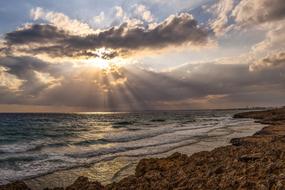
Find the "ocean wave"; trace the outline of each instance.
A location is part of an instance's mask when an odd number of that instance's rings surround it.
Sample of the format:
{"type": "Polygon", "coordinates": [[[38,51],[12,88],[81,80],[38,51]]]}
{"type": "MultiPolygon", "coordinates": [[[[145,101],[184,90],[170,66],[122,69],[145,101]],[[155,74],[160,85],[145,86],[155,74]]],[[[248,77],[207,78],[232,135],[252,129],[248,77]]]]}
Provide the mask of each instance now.
{"type": "Polygon", "coordinates": [[[156,137],[164,134],[168,134],[173,133],[179,131],[192,131],[200,129],[206,129],[211,127],[204,126],[194,127],[193,125],[183,126],[174,125],[170,125],[166,127],[157,128],[153,130],[145,131],[137,133],[131,134],[127,132],[118,134],[110,134],[105,136],[103,140],[107,142],[113,143],[128,142],[135,141],[143,139],[156,137]]]}
{"type": "Polygon", "coordinates": [[[133,121],[120,121],[118,122],[114,122],[113,124],[114,126],[118,126],[121,125],[119,126],[124,125],[122,126],[127,125],[132,125],[136,123],[133,121]]]}
{"type": "Polygon", "coordinates": [[[23,155],[8,155],[0,157],[0,166],[1,164],[1,163],[6,162],[30,162],[36,160],[46,159],[49,156],[46,154],[35,154],[31,155],[25,154],[21,154],[23,155]]]}
{"type": "Polygon", "coordinates": [[[56,142],[52,143],[48,141],[39,141],[37,142],[30,143],[24,142],[26,143],[20,142],[11,144],[1,145],[0,146],[0,156],[1,154],[14,153],[23,153],[28,152],[39,151],[44,148],[47,147],[55,147],[68,146],[68,144],[63,142],[56,142]]]}
{"type": "Polygon", "coordinates": [[[91,139],[89,140],[85,140],[78,142],[73,143],[73,145],[84,146],[98,144],[108,144],[109,142],[104,139],[97,139],[93,140],[91,139]]]}
{"type": "Polygon", "coordinates": [[[150,122],[165,122],[167,120],[165,119],[154,119],[150,120],[150,122]]]}
{"type": "Polygon", "coordinates": [[[38,144],[22,143],[17,143],[15,144],[5,145],[1,145],[0,148],[0,154],[11,153],[21,153],[29,151],[35,150],[42,146],[42,144],[38,144]]]}

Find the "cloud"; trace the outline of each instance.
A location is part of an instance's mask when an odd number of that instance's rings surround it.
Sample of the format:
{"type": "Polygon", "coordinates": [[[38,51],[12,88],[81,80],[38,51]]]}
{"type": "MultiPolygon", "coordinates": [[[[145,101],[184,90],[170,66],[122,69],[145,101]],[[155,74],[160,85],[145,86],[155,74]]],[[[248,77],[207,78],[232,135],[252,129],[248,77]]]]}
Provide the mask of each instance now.
{"type": "MultiPolygon", "coordinates": [[[[36,7],[38,8],[35,8],[30,11],[30,15],[33,20],[41,20],[39,19],[46,21],[51,24],[55,26],[60,30],[64,30],[72,34],[79,35],[86,35],[91,34],[96,32],[87,24],[75,19],[71,19],[67,16],[62,13],[50,11],[47,11],[40,7],[36,7]]],[[[103,15],[99,15],[101,19],[101,20],[103,15]]]]}
{"type": "MultiPolygon", "coordinates": [[[[245,64],[219,64],[219,62],[212,62],[214,63],[191,64],[175,69],[168,74],[175,78],[180,78],[181,81],[188,83],[190,92],[192,91],[198,92],[198,96],[189,95],[193,100],[205,97],[211,95],[227,95],[220,101],[216,101],[214,106],[218,107],[222,106],[220,103],[224,105],[236,106],[259,105],[268,105],[272,104],[277,105],[283,105],[285,101],[280,97],[284,96],[285,88],[284,84],[285,78],[285,65],[280,63],[278,67],[272,67],[271,69],[250,71],[249,69],[249,65],[245,64]],[[199,88],[194,88],[196,86],[199,88]]],[[[208,107],[211,104],[207,104],[208,107]]]]}
{"type": "Polygon", "coordinates": [[[166,0],[168,1],[162,0],[153,0],[149,1],[150,0],[146,1],[142,1],[142,2],[146,2],[150,4],[157,4],[156,6],[160,7],[158,8],[164,7],[165,9],[165,7],[169,9],[173,9],[175,11],[183,10],[188,9],[192,9],[194,7],[203,3],[203,1],[199,1],[193,0],[195,1],[179,0],[166,0]]]}
{"type": "Polygon", "coordinates": [[[120,17],[124,17],[125,15],[125,13],[122,7],[118,6],[116,6],[114,7],[115,11],[115,16],[120,17]]]}
{"type": "Polygon", "coordinates": [[[10,91],[13,92],[17,92],[20,87],[22,84],[22,80],[20,80],[15,76],[8,73],[7,74],[7,69],[1,66],[0,67],[0,88],[5,88],[10,91]]]}
{"type": "Polygon", "coordinates": [[[73,35],[52,25],[45,25],[41,24],[31,25],[13,32],[7,33],[5,36],[5,40],[10,47],[14,46],[34,44],[25,49],[18,49],[18,51],[30,52],[31,54],[44,53],[53,56],[64,56],[75,57],[79,54],[84,54],[87,56],[95,51],[100,48],[105,48],[113,50],[112,56],[117,54],[113,52],[122,53],[144,49],[157,49],[172,46],[179,46],[185,44],[189,44],[193,46],[202,46],[208,44],[208,33],[202,28],[200,28],[196,20],[190,14],[184,13],[177,15],[173,15],[150,29],[139,25],[134,26],[124,23],[118,27],[113,27],[106,30],[103,30],[95,34],[91,34],[86,36],[73,35]]]}
{"type": "Polygon", "coordinates": [[[254,70],[250,72],[248,64],[221,64],[218,62],[214,62],[195,64],[188,64],[177,68],[167,72],[156,72],[147,70],[140,68],[135,65],[130,65],[121,68],[115,67],[109,69],[104,72],[102,70],[92,69],[83,64],[78,65],[75,67],[70,64],[65,65],[53,64],[29,57],[9,57],[0,59],[0,67],[6,68],[0,72],[21,81],[16,94],[14,90],[8,88],[4,85],[0,86],[0,92],[1,98],[0,103],[5,104],[19,104],[80,107],[114,110],[129,109],[189,108],[214,107],[223,107],[257,105],[284,104],[285,78],[284,53],[281,53],[277,56],[269,57],[262,61],[274,64],[270,69],[254,70]]]}
{"type": "Polygon", "coordinates": [[[285,68],[285,52],[272,52],[274,53],[270,53],[272,54],[261,59],[250,65],[250,70],[252,71],[266,69],[281,68],[285,68]]]}
{"type": "Polygon", "coordinates": [[[6,42],[10,45],[17,45],[33,43],[46,43],[51,42],[60,41],[66,38],[69,35],[64,31],[59,29],[55,26],[51,25],[44,25],[37,24],[33,25],[26,25],[25,27],[15,31],[6,34],[5,37],[6,42]]]}
{"type": "Polygon", "coordinates": [[[154,21],[154,17],[150,11],[151,10],[148,10],[146,6],[141,4],[137,4],[134,9],[134,13],[135,15],[140,17],[141,18],[145,21],[148,22],[152,22],[154,21]]]}
{"type": "Polygon", "coordinates": [[[8,86],[16,85],[17,89],[13,89],[15,90],[22,91],[25,95],[29,96],[33,96],[37,95],[42,91],[53,86],[56,81],[55,78],[59,76],[55,73],[57,73],[56,68],[52,68],[50,64],[35,58],[29,57],[13,57],[7,56],[9,57],[4,57],[0,58],[0,67],[5,68],[6,79],[12,79],[14,84],[5,85],[8,86]]]}
{"type": "Polygon", "coordinates": [[[284,50],[285,38],[285,26],[283,21],[279,21],[281,22],[275,22],[267,25],[265,28],[267,31],[266,35],[264,40],[253,46],[253,52],[258,53],[267,53],[268,51],[277,50],[284,50]]]}
{"type": "MultiPolygon", "coordinates": [[[[265,24],[271,24],[275,22],[282,21],[285,17],[285,6],[283,0],[275,0],[271,1],[265,0],[219,0],[212,4],[210,3],[202,6],[206,11],[212,15],[212,17],[209,22],[209,25],[216,35],[219,37],[225,33],[232,30],[235,26],[235,29],[239,29],[243,28],[244,29],[253,28],[261,25],[265,26],[265,24]]],[[[273,26],[270,27],[273,28],[273,26]]]]}
{"type": "MultiPolygon", "coordinates": [[[[235,8],[232,15],[235,19],[237,28],[248,29],[252,29],[254,32],[265,33],[265,36],[263,40],[253,45],[248,55],[249,59],[251,59],[250,68],[251,71],[255,71],[267,69],[271,69],[277,66],[277,63],[282,62],[282,56],[284,51],[285,35],[285,3],[281,0],[265,1],[267,0],[254,0],[250,1],[246,0],[242,0],[235,8]]],[[[280,67],[279,63],[277,67],[280,67]]]]}
{"type": "Polygon", "coordinates": [[[227,29],[229,24],[230,15],[232,12],[233,7],[234,9],[234,0],[219,0],[219,1],[208,8],[207,11],[214,15],[215,18],[210,21],[210,25],[216,35],[223,35],[224,33],[227,29]]]}
{"type": "Polygon", "coordinates": [[[105,14],[102,10],[100,13],[100,14],[94,17],[94,21],[98,24],[99,24],[105,20],[105,14]]]}
{"type": "MultiPolygon", "coordinates": [[[[262,63],[261,59],[267,54],[271,54],[284,51],[285,35],[285,28],[284,24],[285,18],[285,3],[281,0],[275,0],[271,1],[263,0],[242,0],[238,1],[234,0],[226,0],[224,1],[219,1],[208,8],[208,12],[214,13],[215,18],[210,22],[210,26],[218,37],[229,38],[223,34],[230,31],[229,35],[233,35],[237,36],[240,35],[239,39],[244,41],[245,37],[241,36],[242,32],[247,33],[259,33],[259,35],[265,34],[265,36],[263,40],[255,42],[257,44],[253,44],[250,52],[244,54],[247,59],[252,61],[250,64],[250,69],[253,70],[263,67],[265,67],[266,63],[262,63]]],[[[236,60],[240,61],[239,59],[236,60]]]]}
{"type": "MultiPolygon", "coordinates": [[[[82,21],[71,18],[61,13],[46,10],[38,7],[31,10],[31,18],[41,24],[28,24],[12,32],[3,35],[4,39],[0,41],[0,104],[37,105],[79,107],[84,107],[101,110],[106,108],[110,110],[125,109],[210,108],[255,105],[279,105],[284,104],[285,58],[284,48],[285,38],[283,6],[278,0],[268,2],[264,0],[221,0],[209,9],[214,17],[208,21],[209,14],[203,15],[199,19],[204,22],[201,26],[189,13],[172,15],[159,23],[154,23],[159,17],[155,18],[148,8],[157,9],[152,2],[146,6],[140,4],[125,10],[121,7],[112,8],[111,12],[106,11],[92,18],[99,23],[103,20],[106,25],[114,21],[109,28],[95,30],[82,21]],[[175,69],[162,72],[145,69],[134,64],[126,65],[120,68],[113,67],[101,70],[91,66],[87,60],[79,61],[75,58],[94,58],[111,59],[121,56],[128,56],[148,50],[158,52],[164,48],[178,48],[184,45],[195,46],[207,46],[212,37],[209,29],[214,31],[222,47],[216,51],[210,52],[205,52],[204,60],[210,59],[228,48],[226,52],[236,55],[237,48],[242,48],[237,52],[241,52],[253,43],[257,43],[251,52],[230,58],[206,63],[177,65],[187,60],[189,50],[179,54],[179,59],[174,59],[175,69]],[[248,39],[255,35],[244,36],[248,28],[252,33],[261,31],[266,38],[248,39]],[[230,36],[221,36],[228,31],[230,25],[238,25],[230,36]],[[55,57],[71,57],[76,59],[50,59],[55,57]],[[228,45],[229,38],[236,43],[228,45]],[[240,33],[240,26],[244,30],[240,33]],[[44,60],[52,60],[52,63],[44,60]],[[37,56],[43,54],[48,56],[37,56]]],[[[158,62],[175,57],[167,52],[161,56],[143,57],[143,61],[158,62]]],[[[172,7],[174,1],[159,1],[172,7]]],[[[181,5],[194,3],[174,0],[181,5]]],[[[189,59],[196,60],[201,56],[192,55],[189,59]]],[[[200,7],[192,12],[204,13],[200,7]]],[[[162,16],[168,10],[163,10],[156,16],[162,16]]],[[[96,59],[91,59],[92,64],[96,65],[96,59]]]]}
{"type": "Polygon", "coordinates": [[[34,20],[38,20],[46,16],[44,15],[46,14],[44,10],[42,9],[44,8],[38,7],[36,8],[31,9],[30,13],[30,17],[34,20]]]}
{"type": "Polygon", "coordinates": [[[233,15],[235,18],[236,22],[240,25],[247,26],[269,22],[285,19],[285,4],[283,0],[269,0],[271,1],[265,0],[241,0],[239,4],[237,5],[233,11],[233,15]]]}

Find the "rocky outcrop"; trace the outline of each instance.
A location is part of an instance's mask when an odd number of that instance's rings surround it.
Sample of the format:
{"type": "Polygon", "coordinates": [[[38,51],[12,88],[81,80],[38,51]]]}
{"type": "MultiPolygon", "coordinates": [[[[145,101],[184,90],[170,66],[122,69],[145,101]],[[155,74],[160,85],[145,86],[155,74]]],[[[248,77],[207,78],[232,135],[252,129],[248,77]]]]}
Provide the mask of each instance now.
{"type": "Polygon", "coordinates": [[[107,189],[136,189],[140,190],[147,189],[194,189],[192,190],[207,189],[277,189],[285,187],[285,138],[271,142],[271,144],[265,143],[257,144],[250,144],[243,146],[230,146],[218,148],[209,152],[203,152],[197,153],[189,157],[188,156],[177,153],[167,158],[142,160],[137,167],[135,176],[128,177],[119,182],[107,186],[107,189]]]}
{"type": "MultiPolygon", "coordinates": [[[[171,189],[182,190],[191,189],[196,190],[241,189],[264,190],[262,189],[280,190],[285,189],[285,108],[270,111],[242,113],[234,116],[238,118],[250,117],[258,119],[262,122],[272,123],[271,125],[261,130],[261,131],[250,137],[232,139],[232,145],[224,147],[217,148],[211,151],[206,151],[197,153],[190,156],[178,153],[166,158],[158,158],[142,159],[138,164],[136,168],[135,174],[125,178],[118,182],[103,186],[98,182],[90,182],[87,178],[83,177],[78,178],[73,185],[66,188],[66,190],[155,190],[173,190],[171,189]]],[[[7,186],[5,190],[13,189],[7,186]]]]}
{"type": "Polygon", "coordinates": [[[261,111],[255,111],[239,113],[234,115],[234,118],[250,118],[257,119],[259,123],[268,124],[274,125],[283,124],[285,123],[285,107],[281,108],[269,110],[261,111]]]}
{"type": "Polygon", "coordinates": [[[96,182],[88,181],[90,180],[86,177],[79,177],[73,184],[69,186],[64,189],[65,188],[57,188],[51,189],[47,188],[43,190],[106,190],[106,189],[101,183],[94,181],[96,182]]]}
{"type": "Polygon", "coordinates": [[[18,182],[20,181],[16,182],[2,186],[0,186],[0,190],[32,190],[23,182],[18,182]]]}

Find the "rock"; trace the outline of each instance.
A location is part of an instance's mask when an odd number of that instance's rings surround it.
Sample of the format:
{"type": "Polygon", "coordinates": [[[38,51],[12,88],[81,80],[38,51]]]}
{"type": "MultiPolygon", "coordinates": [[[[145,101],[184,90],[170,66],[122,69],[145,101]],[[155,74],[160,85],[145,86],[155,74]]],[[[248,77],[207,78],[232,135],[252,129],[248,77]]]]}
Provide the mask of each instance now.
{"type": "Polygon", "coordinates": [[[235,146],[241,146],[245,144],[245,142],[240,138],[234,138],[230,140],[230,143],[235,146]]]}
{"type": "Polygon", "coordinates": [[[179,153],[175,153],[169,157],[165,159],[152,158],[148,159],[142,159],[138,164],[136,168],[136,174],[135,172],[136,177],[138,177],[142,176],[147,172],[152,170],[165,171],[169,170],[174,167],[177,167],[182,165],[186,162],[188,157],[186,155],[179,153]]]}
{"type": "Polygon", "coordinates": [[[246,162],[255,161],[259,159],[261,159],[262,155],[263,154],[257,153],[255,154],[249,154],[240,156],[238,160],[242,162],[246,162]]]}
{"type": "Polygon", "coordinates": [[[155,170],[151,170],[151,171],[146,172],[144,176],[144,178],[146,178],[148,180],[160,180],[162,177],[160,172],[155,170]]]}
{"type": "Polygon", "coordinates": [[[32,190],[23,182],[18,182],[20,181],[12,183],[11,184],[0,186],[0,190],[32,190]]]}
{"type": "Polygon", "coordinates": [[[87,177],[79,177],[74,183],[66,188],[66,190],[105,190],[105,187],[103,186],[98,182],[90,182],[87,177]]]}

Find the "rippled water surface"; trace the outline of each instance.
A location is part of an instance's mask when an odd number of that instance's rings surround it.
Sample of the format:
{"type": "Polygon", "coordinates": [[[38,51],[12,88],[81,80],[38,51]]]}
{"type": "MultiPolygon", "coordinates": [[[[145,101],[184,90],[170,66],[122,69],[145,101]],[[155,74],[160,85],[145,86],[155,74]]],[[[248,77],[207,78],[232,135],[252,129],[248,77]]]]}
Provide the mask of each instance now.
{"type": "Polygon", "coordinates": [[[240,120],[232,119],[233,114],[241,111],[231,110],[225,111],[171,111],[128,113],[85,113],[63,114],[32,114],[28,113],[14,114],[0,114],[0,184],[20,179],[26,179],[58,171],[70,169],[112,160],[121,157],[138,158],[163,154],[186,146],[190,146],[198,142],[202,139],[206,139],[213,136],[217,138],[234,133],[238,133],[237,127],[253,124],[252,120],[244,119],[240,120]]]}

